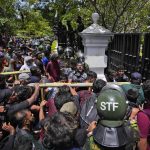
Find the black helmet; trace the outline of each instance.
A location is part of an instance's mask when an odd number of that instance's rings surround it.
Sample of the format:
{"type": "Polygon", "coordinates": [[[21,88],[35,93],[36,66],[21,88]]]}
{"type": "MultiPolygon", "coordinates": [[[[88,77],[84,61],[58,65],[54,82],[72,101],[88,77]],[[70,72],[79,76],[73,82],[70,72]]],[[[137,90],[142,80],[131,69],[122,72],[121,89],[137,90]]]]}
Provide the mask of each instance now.
{"type": "Polygon", "coordinates": [[[72,57],[73,57],[73,49],[71,47],[67,47],[66,49],[65,47],[64,53],[66,58],[68,59],[72,57]]]}
{"type": "Polygon", "coordinates": [[[57,51],[59,55],[62,55],[64,51],[63,50],[62,46],[58,46],[57,51]]]}
{"type": "Polygon", "coordinates": [[[83,62],[84,63],[85,62],[85,58],[83,53],[80,51],[77,53],[77,58],[78,62],[83,62]]]}

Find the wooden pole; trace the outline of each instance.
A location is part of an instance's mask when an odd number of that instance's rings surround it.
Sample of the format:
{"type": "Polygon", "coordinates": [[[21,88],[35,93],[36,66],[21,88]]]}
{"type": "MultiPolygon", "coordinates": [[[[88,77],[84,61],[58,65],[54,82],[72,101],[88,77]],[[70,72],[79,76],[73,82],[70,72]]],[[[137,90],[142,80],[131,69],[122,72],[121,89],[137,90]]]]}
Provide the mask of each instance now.
{"type": "MultiPolygon", "coordinates": [[[[53,83],[41,83],[40,86],[41,88],[48,87],[60,87],[66,85],[66,86],[77,87],[90,87],[94,84],[92,83],[65,83],[55,82],[53,83]]],[[[8,72],[4,72],[0,73],[2,75],[15,75],[15,79],[17,79],[17,75],[16,77],[17,74],[26,73],[30,73],[30,70],[24,70],[22,71],[18,71],[8,72]]],[[[125,84],[129,84],[129,82],[109,82],[111,83],[119,85],[125,84]]]]}
{"type": "MultiPolygon", "coordinates": [[[[57,83],[53,82],[55,83],[42,83],[39,85],[41,88],[48,87],[59,87],[64,86],[67,85],[65,86],[76,87],[92,87],[93,85],[93,83],[63,83],[55,82],[57,83]]],[[[128,82],[110,82],[110,83],[119,85],[126,84],[131,84],[128,82]]]]}
{"type": "Polygon", "coordinates": [[[40,86],[41,88],[48,87],[59,87],[64,86],[77,87],[90,87],[94,84],[92,83],[63,83],[55,82],[57,83],[53,82],[55,83],[41,83],[40,86]]]}
{"type": "Polygon", "coordinates": [[[40,88],[41,92],[41,99],[43,102],[44,98],[44,89],[42,88],[40,88]]]}
{"type": "Polygon", "coordinates": [[[25,70],[21,71],[17,71],[9,72],[4,72],[0,73],[2,75],[12,75],[24,73],[30,73],[30,70],[25,70]]]}
{"type": "Polygon", "coordinates": [[[17,80],[17,74],[14,74],[15,80],[17,80]]]}

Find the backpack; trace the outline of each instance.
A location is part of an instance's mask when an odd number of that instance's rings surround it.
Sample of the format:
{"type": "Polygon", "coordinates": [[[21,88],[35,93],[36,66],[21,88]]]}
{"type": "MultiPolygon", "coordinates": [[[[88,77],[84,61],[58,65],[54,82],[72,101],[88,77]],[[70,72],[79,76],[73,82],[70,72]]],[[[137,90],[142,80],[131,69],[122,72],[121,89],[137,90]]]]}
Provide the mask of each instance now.
{"type": "Polygon", "coordinates": [[[97,111],[96,105],[96,101],[97,99],[95,95],[92,96],[88,98],[90,99],[88,99],[83,103],[80,114],[80,122],[81,128],[85,128],[83,127],[87,128],[90,123],[94,121],[98,121],[99,117],[97,111]]]}
{"type": "Polygon", "coordinates": [[[78,92],[80,105],[81,107],[81,109],[86,100],[88,100],[92,95],[93,97],[93,92],[86,90],[82,90],[78,92]]]}

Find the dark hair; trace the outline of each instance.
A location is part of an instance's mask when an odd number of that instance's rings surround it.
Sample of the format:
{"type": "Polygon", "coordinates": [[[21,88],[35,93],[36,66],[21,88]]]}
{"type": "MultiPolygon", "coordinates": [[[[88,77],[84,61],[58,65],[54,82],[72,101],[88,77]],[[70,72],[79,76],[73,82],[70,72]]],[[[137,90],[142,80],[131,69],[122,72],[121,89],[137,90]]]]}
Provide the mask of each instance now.
{"type": "Polygon", "coordinates": [[[32,150],[32,146],[33,147],[31,139],[27,137],[23,136],[19,136],[17,139],[17,143],[15,145],[14,143],[14,147],[13,150],[32,150]]]}
{"type": "Polygon", "coordinates": [[[117,71],[124,70],[124,66],[120,65],[117,67],[117,71]]]}
{"type": "Polygon", "coordinates": [[[137,89],[133,88],[134,89],[129,89],[126,94],[127,98],[130,102],[136,103],[137,101],[137,99],[139,95],[139,93],[137,89]]]}
{"type": "Polygon", "coordinates": [[[108,75],[112,76],[112,75],[116,74],[116,71],[111,69],[108,70],[108,75]]]}
{"type": "Polygon", "coordinates": [[[26,112],[25,111],[27,110],[23,110],[13,113],[11,117],[10,118],[11,122],[13,125],[14,126],[18,126],[19,129],[20,127],[20,130],[23,126],[24,120],[26,116],[26,112]],[[19,115],[16,114],[20,113],[19,114],[19,115]]]}
{"type": "Polygon", "coordinates": [[[100,93],[101,89],[106,85],[106,82],[104,80],[100,79],[99,79],[95,81],[94,80],[93,87],[93,92],[96,93],[100,93]]]}
{"type": "Polygon", "coordinates": [[[59,95],[66,93],[70,93],[70,89],[69,86],[63,85],[65,86],[59,87],[59,92],[56,94],[59,95]]]}
{"type": "Polygon", "coordinates": [[[70,62],[70,67],[74,70],[76,68],[77,60],[75,59],[71,59],[70,62]]]}
{"type": "Polygon", "coordinates": [[[64,104],[68,102],[73,101],[72,98],[71,94],[67,92],[65,94],[65,92],[59,95],[59,93],[58,95],[57,93],[54,99],[54,102],[57,109],[58,110],[60,110],[63,105],[64,104]]]}
{"type": "Polygon", "coordinates": [[[18,85],[13,88],[15,89],[13,89],[17,96],[17,100],[19,101],[23,101],[26,100],[31,97],[34,91],[34,87],[28,86],[22,86],[18,85]]]}
{"type": "Polygon", "coordinates": [[[66,82],[68,81],[68,79],[67,75],[63,74],[61,74],[60,77],[60,81],[62,81],[62,80],[66,82]]]}
{"type": "Polygon", "coordinates": [[[74,140],[75,132],[78,126],[78,124],[76,120],[68,113],[64,113],[58,112],[54,114],[50,119],[46,129],[43,141],[43,145],[47,148],[53,147],[53,148],[57,149],[66,150],[66,148],[71,148],[73,146],[74,140]]]}
{"type": "Polygon", "coordinates": [[[39,75],[40,70],[39,67],[33,66],[33,68],[32,66],[30,70],[32,75],[34,76],[34,75],[37,76],[35,75],[39,75]]]}
{"type": "Polygon", "coordinates": [[[50,58],[51,60],[52,61],[56,61],[58,58],[58,54],[54,53],[55,54],[52,54],[50,58]]]}
{"type": "Polygon", "coordinates": [[[97,78],[97,74],[96,73],[92,71],[88,71],[87,74],[87,79],[91,78],[95,78],[96,79],[97,78]]]}

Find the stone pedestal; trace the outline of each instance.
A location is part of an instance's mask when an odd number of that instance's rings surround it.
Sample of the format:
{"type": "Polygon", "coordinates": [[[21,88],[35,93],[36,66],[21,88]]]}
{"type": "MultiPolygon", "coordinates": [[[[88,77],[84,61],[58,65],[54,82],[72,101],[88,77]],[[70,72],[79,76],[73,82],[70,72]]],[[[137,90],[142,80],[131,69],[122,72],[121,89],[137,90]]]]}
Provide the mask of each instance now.
{"type": "Polygon", "coordinates": [[[84,46],[84,50],[85,60],[86,62],[89,66],[90,70],[91,70],[97,73],[99,79],[107,80],[106,79],[104,75],[104,68],[108,67],[107,66],[107,56],[105,55],[105,51],[108,45],[110,37],[114,35],[108,30],[97,24],[98,18],[99,20],[99,16],[97,13],[93,13],[92,16],[93,22],[94,22],[91,26],[84,30],[80,34],[82,38],[82,41],[84,46]]]}

